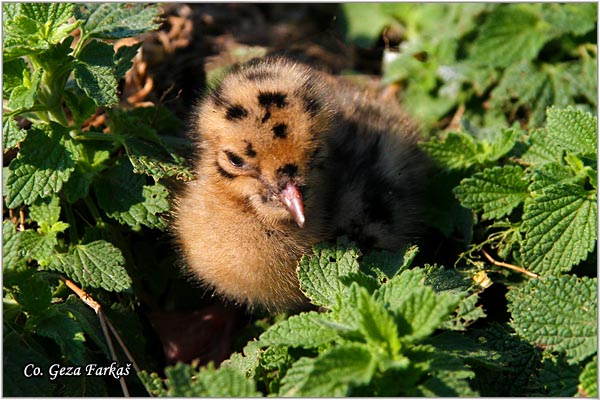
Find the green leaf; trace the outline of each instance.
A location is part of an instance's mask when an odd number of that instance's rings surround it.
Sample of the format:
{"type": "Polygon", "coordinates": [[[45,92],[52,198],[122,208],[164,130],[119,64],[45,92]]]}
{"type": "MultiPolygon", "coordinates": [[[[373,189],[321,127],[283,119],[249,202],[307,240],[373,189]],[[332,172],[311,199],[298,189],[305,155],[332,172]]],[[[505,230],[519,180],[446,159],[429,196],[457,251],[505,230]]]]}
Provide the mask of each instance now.
{"type": "Polygon", "coordinates": [[[321,314],[314,312],[308,312],[293,316],[272,326],[260,336],[260,342],[265,345],[272,346],[276,346],[280,345],[285,346],[310,348],[317,347],[335,340],[338,336],[336,331],[325,324],[328,319],[326,315],[321,314]]]}
{"type": "Polygon", "coordinates": [[[151,175],[157,181],[167,176],[187,181],[193,179],[193,174],[182,162],[178,162],[161,146],[130,135],[126,140],[124,144],[128,156],[133,166],[135,173],[151,175]]]}
{"type": "Polygon", "coordinates": [[[533,193],[538,194],[543,192],[548,187],[561,183],[566,183],[577,184],[579,178],[573,174],[573,170],[569,167],[555,162],[553,163],[546,163],[541,165],[534,169],[532,177],[532,181],[528,189],[533,193]]]}
{"type": "Polygon", "coordinates": [[[597,358],[597,354],[591,361],[587,363],[579,378],[578,393],[580,396],[594,398],[598,397],[598,387],[597,358]]]}
{"type": "Polygon", "coordinates": [[[398,327],[400,338],[403,342],[413,343],[421,340],[432,334],[436,329],[440,328],[443,322],[447,320],[450,314],[455,308],[459,301],[459,297],[449,293],[442,293],[436,296],[433,291],[428,287],[424,286],[410,292],[397,307],[397,314],[399,322],[398,327]]]}
{"type": "Polygon", "coordinates": [[[136,55],[142,44],[141,42],[131,46],[127,46],[123,45],[117,51],[115,55],[115,78],[118,80],[125,76],[126,72],[130,69],[133,64],[132,60],[136,55]]]}
{"type": "Polygon", "coordinates": [[[97,41],[92,41],[84,47],[73,65],[73,70],[76,83],[86,94],[96,102],[97,106],[110,106],[118,103],[117,90],[118,83],[115,74],[114,51],[112,45],[107,44],[97,41]]]}
{"type": "Polygon", "coordinates": [[[561,160],[562,158],[563,152],[561,148],[557,146],[549,140],[545,129],[536,129],[531,132],[529,140],[530,145],[526,152],[523,155],[522,160],[528,163],[540,166],[546,163],[553,163],[561,160]]]}
{"type": "Polygon", "coordinates": [[[417,342],[428,336],[446,320],[458,304],[460,297],[447,291],[436,295],[432,289],[424,284],[423,269],[414,268],[403,272],[382,285],[373,295],[374,299],[394,313],[396,317],[399,335],[402,342],[407,343],[417,342]]]}
{"type": "Polygon", "coordinates": [[[26,326],[27,330],[42,336],[48,337],[54,340],[60,346],[61,352],[71,363],[79,365],[84,364],[84,353],[85,349],[84,344],[85,340],[84,335],[79,326],[74,320],[64,313],[59,312],[54,309],[50,309],[53,311],[34,316],[27,321],[26,326]]]}
{"type": "Polygon", "coordinates": [[[492,13],[488,15],[471,50],[471,60],[486,65],[490,65],[498,67],[506,67],[514,63],[525,60],[531,60],[535,58],[542,47],[549,39],[548,35],[549,25],[539,18],[533,5],[508,5],[504,4],[495,9],[492,13]]]}
{"type": "Polygon", "coordinates": [[[70,3],[22,3],[12,7],[3,6],[4,26],[4,44],[3,53],[5,61],[25,55],[41,53],[49,48],[51,44],[59,43],[63,39],[80,24],[80,22],[68,23],[68,19],[72,16],[74,4],[70,3]]]}
{"type": "Polygon", "coordinates": [[[368,47],[375,44],[385,26],[390,24],[393,20],[392,16],[384,10],[380,4],[345,3],[341,5],[342,19],[346,38],[352,43],[362,47],[368,47]]]}
{"type": "MultiPolygon", "coordinates": [[[[47,377],[31,378],[26,378],[23,373],[24,367],[30,363],[38,367],[43,371],[47,371],[52,363],[46,353],[44,348],[37,343],[31,335],[9,330],[4,326],[3,345],[5,349],[10,349],[10,358],[5,354],[3,358],[3,396],[8,397],[45,397],[53,393],[57,385],[56,381],[50,381],[47,377]]],[[[3,3],[3,8],[7,5],[3,3]]]]}
{"type": "Polygon", "coordinates": [[[23,3],[21,6],[21,14],[32,19],[38,24],[40,36],[52,44],[57,43],[65,37],[78,26],[78,23],[68,24],[68,20],[73,16],[74,3],[23,3]]]}
{"type": "Polygon", "coordinates": [[[477,140],[469,134],[464,132],[449,132],[443,140],[435,139],[435,138],[428,142],[421,143],[420,145],[432,158],[439,165],[447,169],[454,170],[467,169],[475,165],[484,165],[496,161],[508,153],[514,146],[518,133],[517,129],[501,129],[499,133],[486,140],[481,139],[477,140]]]}
{"type": "Polygon", "coordinates": [[[364,289],[354,283],[353,288],[357,293],[358,304],[356,310],[358,316],[359,328],[367,342],[367,344],[371,344],[382,349],[391,358],[395,357],[400,350],[401,345],[398,336],[398,329],[393,317],[386,308],[384,303],[376,300],[364,289]]]}
{"type": "Polygon", "coordinates": [[[7,107],[11,110],[29,109],[33,107],[37,99],[43,73],[42,69],[36,70],[31,77],[29,71],[30,70],[27,69],[23,71],[23,84],[17,87],[11,92],[7,107]]]}
{"type": "Polygon", "coordinates": [[[4,219],[2,227],[3,249],[2,253],[3,269],[5,273],[10,270],[14,269],[21,264],[26,263],[26,258],[22,255],[21,240],[21,236],[22,232],[17,232],[14,224],[9,219],[4,219]]]}
{"type": "Polygon", "coordinates": [[[99,287],[109,291],[122,291],[129,288],[131,284],[131,280],[123,266],[125,262],[120,250],[115,247],[110,243],[102,240],[98,240],[87,244],[79,245],[74,246],[68,254],[60,254],[55,256],[48,268],[56,271],[63,272],[72,279],[78,282],[84,286],[99,287]]]}
{"type": "Polygon", "coordinates": [[[58,196],[53,196],[48,198],[42,199],[38,199],[29,209],[30,217],[36,222],[40,225],[44,224],[50,227],[59,221],[60,214],[61,208],[59,203],[60,201],[58,196]]]}
{"type": "Polygon", "coordinates": [[[16,120],[9,116],[3,115],[3,141],[4,151],[11,149],[19,145],[25,138],[27,134],[26,130],[20,128],[16,120]]]}
{"type": "Polygon", "coordinates": [[[556,274],[560,271],[569,271],[572,266],[585,259],[595,246],[597,214],[596,193],[587,191],[579,185],[564,183],[551,186],[545,189],[543,194],[534,197],[525,203],[523,218],[523,230],[525,234],[525,239],[521,249],[521,255],[525,263],[525,267],[531,271],[543,274],[556,274]]]}
{"type": "Polygon", "coordinates": [[[51,305],[52,297],[51,289],[47,281],[43,280],[40,273],[32,269],[27,269],[20,275],[14,286],[12,291],[17,301],[24,309],[32,314],[39,315],[44,314],[50,305],[51,305]]]}
{"type": "Polygon", "coordinates": [[[375,363],[368,349],[363,345],[357,343],[343,345],[332,348],[322,353],[314,359],[302,358],[292,365],[282,380],[279,395],[283,397],[336,397],[350,395],[352,387],[367,384],[371,379],[375,371],[375,363]]]}
{"type": "Polygon", "coordinates": [[[86,37],[92,38],[109,39],[117,39],[135,36],[148,31],[159,29],[159,9],[157,5],[133,4],[126,5],[118,3],[91,3],[77,10],[77,18],[85,20],[82,27],[86,37]]]}
{"type": "Polygon", "coordinates": [[[403,251],[391,252],[385,250],[372,252],[364,256],[361,262],[361,268],[372,273],[382,282],[409,268],[419,251],[418,246],[412,245],[403,251]]]}
{"type": "Polygon", "coordinates": [[[5,61],[3,64],[3,72],[2,70],[3,78],[3,98],[9,98],[12,91],[23,84],[24,73],[29,73],[29,68],[26,62],[22,58],[18,58],[10,61],[5,61]]]}
{"type": "Polygon", "coordinates": [[[563,109],[556,107],[550,107],[547,111],[547,120],[546,129],[547,139],[557,146],[570,151],[575,154],[596,153],[597,149],[597,118],[589,113],[569,107],[563,109]]]}
{"type": "Polygon", "coordinates": [[[192,366],[180,363],[165,369],[167,393],[166,395],[170,397],[258,397],[261,395],[256,391],[254,382],[246,379],[243,374],[233,369],[224,367],[214,371],[214,367],[203,368],[198,372],[192,366]]]}
{"type": "Polygon", "coordinates": [[[166,221],[161,218],[160,214],[168,211],[170,206],[167,199],[168,191],[163,185],[156,183],[152,186],[144,185],[145,180],[144,176],[134,174],[131,165],[128,161],[122,161],[108,170],[98,179],[94,183],[94,188],[100,207],[110,216],[120,222],[135,227],[142,225],[152,228],[165,229],[167,225],[166,221]],[[117,192],[120,196],[114,196],[117,192]]]}
{"type": "Polygon", "coordinates": [[[544,20],[548,22],[556,32],[555,34],[572,33],[576,35],[582,35],[593,29],[596,25],[597,8],[597,4],[593,3],[568,3],[564,4],[554,3],[544,3],[543,14],[544,20]]]}
{"type": "Polygon", "coordinates": [[[43,235],[32,230],[28,230],[21,232],[19,248],[22,255],[25,259],[32,258],[36,260],[41,266],[45,266],[51,262],[54,252],[54,248],[58,243],[55,235],[43,235]]]}
{"type": "Polygon", "coordinates": [[[512,315],[512,325],[519,335],[532,343],[543,346],[551,351],[564,352],[570,363],[578,362],[597,352],[597,280],[585,277],[579,278],[572,275],[557,277],[549,275],[543,279],[531,280],[522,288],[510,290],[508,294],[509,308],[512,315]]]}
{"type": "Polygon", "coordinates": [[[69,177],[74,168],[74,151],[65,127],[52,123],[48,125],[35,125],[30,129],[26,138],[23,142],[18,157],[12,161],[9,167],[10,173],[7,180],[8,192],[6,197],[7,208],[14,208],[23,203],[31,204],[38,198],[43,198],[60,191],[63,184],[69,177]]]}
{"type": "Polygon", "coordinates": [[[505,166],[499,167],[488,168],[479,173],[474,174],[472,177],[462,180],[460,185],[453,190],[462,206],[470,208],[476,211],[484,211],[482,217],[485,219],[496,219],[509,214],[527,198],[528,194],[527,188],[528,184],[525,172],[520,166],[505,166]]]}
{"type": "Polygon", "coordinates": [[[57,305],[56,306],[58,310],[72,316],[77,323],[86,335],[87,337],[91,338],[94,342],[104,353],[106,357],[110,357],[110,353],[105,340],[97,314],[87,305],[81,301],[81,299],[74,295],[70,295],[65,302],[57,305]]]}
{"type": "Polygon", "coordinates": [[[298,272],[302,290],[311,300],[313,304],[325,307],[330,307],[336,304],[336,296],[348,290],[344,284],[337,279],[339,275],[346,275],[351,272],[358,272],[359,266],[357,260],[360,254],[355,247],[346,245],[342,242],[338,242],[336,246],[316,245],[313,251],[313,255],[306,255],[302,257],[299,263],[298,272]]]}

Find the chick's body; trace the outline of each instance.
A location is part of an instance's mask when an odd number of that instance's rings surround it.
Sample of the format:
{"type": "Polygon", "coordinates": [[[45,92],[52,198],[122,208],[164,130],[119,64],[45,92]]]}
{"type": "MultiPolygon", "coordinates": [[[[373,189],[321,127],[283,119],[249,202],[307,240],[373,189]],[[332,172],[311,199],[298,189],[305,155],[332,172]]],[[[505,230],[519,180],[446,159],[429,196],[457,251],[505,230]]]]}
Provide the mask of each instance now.
{"type": "Polygon", "coordinates": [[[340,80],[283,58],[259,60],[242,66],[228,75],[215,90],[200,103],[195,118],[193,131],[198,148],[197,180],[190,183],[178,200],[175,225],[175,233],[191,273],[226,297],[236,301],[273,310],[294,308],[304,303],[295,272],[298,260],[317,243],[344,234],[369,247],[397,249],[414,236],[418,222],[419,188],[423,186],[425,159],[416,146],[416,130],[393,102],[385,103],[340,80]]]}

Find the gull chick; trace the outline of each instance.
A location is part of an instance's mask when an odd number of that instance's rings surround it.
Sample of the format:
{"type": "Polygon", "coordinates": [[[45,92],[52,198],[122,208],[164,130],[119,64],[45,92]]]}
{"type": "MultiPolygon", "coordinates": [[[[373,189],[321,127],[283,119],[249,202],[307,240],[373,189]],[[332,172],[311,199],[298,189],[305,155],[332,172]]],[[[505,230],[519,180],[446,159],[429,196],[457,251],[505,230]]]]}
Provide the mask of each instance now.
{"type": "Polygon", "coordinates": [[[419,230],[420,195],[425,184],[426,159],[416,146],[417,130],[393,100],[386,101],[343,80],[282,57],[256,60],[234,68],[211,93],[201,100],[194,115],[191,132],[197,148],[196,180],[189,183],[177,200],[174,233],[190,273],[221,295],[236,302],[275,311],[299,308],[307,302],[299,287],[296,270],[299,259],[317,243],[345,235],[366,248],[397,249],[414,239],[419,230]]]}

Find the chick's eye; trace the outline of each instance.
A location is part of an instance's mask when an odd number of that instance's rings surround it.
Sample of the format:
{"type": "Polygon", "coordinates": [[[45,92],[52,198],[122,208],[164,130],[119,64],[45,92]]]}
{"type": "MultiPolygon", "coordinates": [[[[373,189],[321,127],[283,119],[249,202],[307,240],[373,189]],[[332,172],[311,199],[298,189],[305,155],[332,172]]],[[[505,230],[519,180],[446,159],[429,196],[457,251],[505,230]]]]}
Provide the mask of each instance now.
{"type": "Polygon", "coordinates": [[[243,166],[244,166],[244,160],[239,156],[229,151],[225,151],[226,155],[227,155],[228,159],[233,166],[239,168],[243,166]]]}

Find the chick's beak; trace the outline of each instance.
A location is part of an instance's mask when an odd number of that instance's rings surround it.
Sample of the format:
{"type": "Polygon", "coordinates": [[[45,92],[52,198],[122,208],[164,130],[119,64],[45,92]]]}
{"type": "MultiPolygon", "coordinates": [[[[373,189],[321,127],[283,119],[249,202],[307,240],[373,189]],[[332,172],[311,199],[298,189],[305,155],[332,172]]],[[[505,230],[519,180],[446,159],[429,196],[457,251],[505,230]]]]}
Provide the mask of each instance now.
{"type": "Polygon", "coordinates": [[[288,182],[284,189],[280,193],[280,198],[283,203],[293,217],[299,227],[303,228],[305,221],[304,208],[303,203],[302,196],[297,186],[293,182],[288,182]]]}

